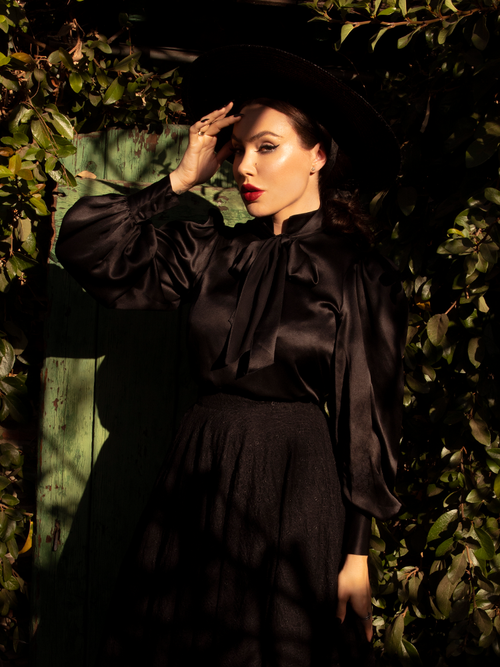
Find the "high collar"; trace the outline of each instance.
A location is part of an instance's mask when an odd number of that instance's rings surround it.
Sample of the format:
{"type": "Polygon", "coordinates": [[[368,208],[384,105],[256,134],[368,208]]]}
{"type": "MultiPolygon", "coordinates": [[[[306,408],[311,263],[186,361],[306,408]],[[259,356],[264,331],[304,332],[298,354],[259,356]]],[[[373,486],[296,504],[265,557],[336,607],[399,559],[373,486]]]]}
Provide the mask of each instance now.
{"type": "MultiPolygon", "coordinates": [[[[279,236],[290,237],[304,236],[314,233],[323,227],[323,213],[321,207],[319,209],[312,211],[291,216],[287,219],[284,225],[285,231],[279,236]]],[[[254,223],[260,224],[266,236],[274,236],[274,230],[271,216],[254,220],[254,223]]]]}

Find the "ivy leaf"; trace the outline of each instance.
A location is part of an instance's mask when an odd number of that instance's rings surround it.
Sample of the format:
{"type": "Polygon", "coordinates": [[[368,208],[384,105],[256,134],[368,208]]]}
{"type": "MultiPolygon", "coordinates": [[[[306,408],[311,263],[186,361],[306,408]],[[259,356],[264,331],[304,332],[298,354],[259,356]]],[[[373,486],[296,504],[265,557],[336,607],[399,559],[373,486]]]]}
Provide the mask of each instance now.
{"type": "Polygon", "coordinates": [[[483,14],[475,24],[473,29],[472,36],[472,42],[475,47],[479,50],[483,50],[487,47],[489,39],[489,32],[487,27],[486,18],[483,14]]]}
{"type": "Polygon", "coordinates": [[[495,557],[495,548],[492,540],[489,534],[482,528],[476,527],[475,530],[476,534],[481,545],[480,549],[474,551],[477,558],[489,560],[495,557]]]}
{"type": "Polygon", "coordinates": [[[417,198],[417,190],[413,187],[402,187],[398,189],[397,197],[398,205],[405,216],[409,216],[414,210],[417,198]]]}
{"type": "Polygon", "coordinates": [[[119,101],[122,97],[125,90],[125,86],[121,82],[118,76],[111,84],[106,91],[103,98],[103,104],[108,105],[114,104],[119,101]]]}
{"type": "Polygon", "coordinates": [[[45,149],[49,148],[51,144],[51,138],[50,133],[45,123],[43,123],[39,120],[33,120],[31,123],[31,130],[34,138],[38,145],[45,149]]]}
{"type": "Polygon", "coordinates": [[[4,493],[2,496],[2,500],[3,504],[10,506],[8,507],[13,507],[19,504],[19,499],[11,494],[4,493]]]}
{"type": "Polygon", "coordinates": [[[452,584],[457,584],[462,578],[466,571],[468,563],[465,550],[461,553],[453,557],[452,563],[448,570],[447,575],[449,579],[452,584]]]}
{"type": "Polygon", "coordinates": [[[52,118],[52,122],[54,126],[61,136],[68,140],[68,141],[72,141],[74,134],[74,129],[69,119],[54,108],[50,109],[50,114],[52,118]]]}
{"type": "Polygon", "coordinates": [[[7,477],[4,475],[0,475],[0,491],[2,491],[8,486],[11,484],[11,480],[7,477]]]}
{"type": "Polygon", "coordinates": [[[341,31],[340,42],[343,43],[347,37],[352,31],[356,27],[352,24],[350,23],[346,23],[342,25],[341,31]]]}
{"type": "Polygon", "coordinates": [[[120,61],[110,69],[110,71],[123,72],[127,72],[131,71],[141,56],[141,52],[139,51],[131,54],[127,56],[127,57],[120,61]]]}
{"type": "Polygon", "coordinates": [[[82,90],[83,84],[83,80],[82,76],[78,73],[76,72],[72,72],[69,77],[69,79],[70,85],[73,91],[78,94],[82,90]]]}
{"type": "Polygon", "coordinates": [[[473,613],[473,620],[475,624],[480,630],[483,634],[489,634],[492,630],[492,623],[489,617],[483,609],[475,609],[473,613]]]}
{"type": "Polygon", "coordinates": [[[489,445],[491,442],[491,435],[487,425],[484,421],[478,418],[471,418],[469,421],[469,425],[473,436],[475,440],[484,445],[489,445]]]}
{"type": "Polygon", "coordinates": [[[436,548],[436,553],[435,551],[436,558],[440,558],[446,554],[453,546],[455,542],[454,536],[444,541],[436,548]]]}
{"type": "Polygon", "coordinates": [[[28,71],[35,70],[36,64],[34,60],[29,54],[21,52],[16,52],[11,55],[11,65],[18,69],[24,69],[28,71]]]}
{"type": "Polygon", "coordinates": [[[412,39],[422,28],[420,27],[415,29],[403,36],[398,39],[397,43],[397,47],[399,50],[404,48],[409,44],[412,39]]]}
{"type": "Polygon", "coordinates": [[[485,198],[490,201],[498,205],[500,205],[500,191],[493,188],[486,188],[485,191],[485,198]]]}
{"type": "Polygon", "coordinates": [[[441,515],[434,523],[428,533],[427,538],[427,542],[430,542],[436,539],[440,536],[442,532],[446,530],[450,523],[458,518],[458,510],[454,509],[441,515]]]}
{"type": "Polygon", "coordinates": [[[112,53],[112,49],[110,45],[106,42],[102,40],[98,40],[92,44],[92,47],[98,49],[102,52],[107,54],[111,54],[112,53]]]}
{"type": "Polygon", "coordinates": [[[499,142],[497,136],[488,134],[487,135],[476,139],[469,145],[466,152],[465,161],[467,168],[474,168],[483,164],[495,154],[499,142]]]}
{"type": "Polygon", "coordinates": [[[498,499],[500,499],[500,472],[496,477],[494,481],[493,488],[495,494],[498,499]]]}
{"type": "MultiPolygon", "coordinates": [[[[380,39],[389,29],[389,27],[385,27],[381,29],[380,29],[376,35],[370,40],[370,47],[373,52],[376,46],[376,45],[380,39]]],[[[379,13],[382,14],[383,12],[379,13]]]]}
{"type": "Polygon", "coordinates": [[[427,334],[430,341],[435,347],[440,346],[446,335],[449,325],[449,317],[445,314],[437,314],[430,318],[429,322],[427,324],[427,334]]]}
{"type": "Polygon", "coordinates": [[[463,239],[455,239],[447,241],[439,246],[437,250],[437,254],[468,254],[473,247],[473,243],[469,239],[465,238],[463,239]]]}
{"type": "Polygon", "coordinates": [[[29,204],[42,216],[46,216],[50,215],[50,211],[47,208],[46,204],[41,198],[31,197],[29,200],[29,204]]]}
{"type": "Polygon", "coordinates": [[[17,422],[21,423],[29,421],[31,414],[31,410],[28,403],[24,398],[12,393],[5,396],[4,400],[9,410],[10,416],[17,422]]]}
{"type": "Polygon", "coordinates": [[[393,623],[387,628],[384,645],[386,652],[391,655],[398,655],[402,646],[402,640],[404,628],[404,618],[402,614],[397,616],[393,623]]]}
{"type": "Polygon", "coordinates": [[[481,364],[483,354],[479,354],[480,340],[482,340],[478,337],[470,339],[468,346],[468,356],[471,363],[475,368],[479,368],[481,364]]]}
{"type": "Polygon", "coordinates": [[[451,610],[451,597],[456,586],[456,584],[451,582],[447,572],[441,580],[436,590],[436,602],[439,609],[445,618],[448,618],[451,610]]]}
{"type": "Polygon", "coordinates": [[[8,376],[12,369],[15,361],[15,355],[14,350],[12,346],[6,339],[0,338],[0,378],[4,378],[8,376]]]}

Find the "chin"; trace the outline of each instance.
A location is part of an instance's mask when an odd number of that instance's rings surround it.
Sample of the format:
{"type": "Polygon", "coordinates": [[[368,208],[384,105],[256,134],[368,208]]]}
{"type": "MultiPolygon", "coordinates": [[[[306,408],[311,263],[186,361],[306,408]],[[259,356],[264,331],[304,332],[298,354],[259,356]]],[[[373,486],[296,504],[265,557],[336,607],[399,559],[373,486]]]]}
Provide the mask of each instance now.
{"type": "Polygon", "coordinates": [[[256,218],[267,217],[274,214],[261,205],[258,201],[254,202],[246,202],[243,198],[243,202],[249,214],[256,218]]]}

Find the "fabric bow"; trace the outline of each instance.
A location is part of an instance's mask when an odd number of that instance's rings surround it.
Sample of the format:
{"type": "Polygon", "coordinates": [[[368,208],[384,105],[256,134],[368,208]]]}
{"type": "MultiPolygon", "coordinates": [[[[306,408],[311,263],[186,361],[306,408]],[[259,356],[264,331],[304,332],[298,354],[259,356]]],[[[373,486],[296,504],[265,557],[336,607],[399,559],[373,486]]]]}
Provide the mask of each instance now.
{"type": "Polygon", "coordinates": [[[236,308],[230,319],[231,327],[226,347],[225,364],[231,364],[241,359],[248,352],[248,367],[241,363],[237,374],[241,376],[268,367],[274,362],[275,349],[282,311],[285,282],[286,278],[313,288],[318,282],[318,269],[297,239],[283,234],[250,243],[236,258],[229,272],[235,279],[243,281],[236,308]]]}

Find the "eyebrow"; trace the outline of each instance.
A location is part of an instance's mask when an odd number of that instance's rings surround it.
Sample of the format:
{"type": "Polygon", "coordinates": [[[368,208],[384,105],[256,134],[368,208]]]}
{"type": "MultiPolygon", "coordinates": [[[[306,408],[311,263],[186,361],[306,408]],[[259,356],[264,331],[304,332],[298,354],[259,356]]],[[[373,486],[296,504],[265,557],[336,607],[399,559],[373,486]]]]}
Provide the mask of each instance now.
{"type": "MultiPolygon", "coordinates": [[[[271,135],[278,138],[283,138],[282,135],[279,135],[271,131],[262,131],[250,137],[248,141],[251,142],[256,140],[266,135],[271,135]]],[[[237,137],[233,134],[232,136],[232,140],[236,141],[238,143],[243,144],[242,140],[237,137]]]]}

